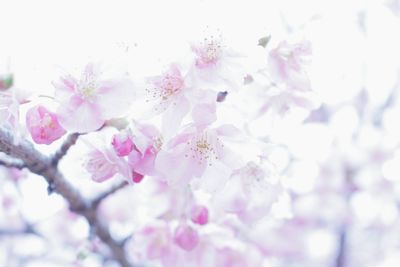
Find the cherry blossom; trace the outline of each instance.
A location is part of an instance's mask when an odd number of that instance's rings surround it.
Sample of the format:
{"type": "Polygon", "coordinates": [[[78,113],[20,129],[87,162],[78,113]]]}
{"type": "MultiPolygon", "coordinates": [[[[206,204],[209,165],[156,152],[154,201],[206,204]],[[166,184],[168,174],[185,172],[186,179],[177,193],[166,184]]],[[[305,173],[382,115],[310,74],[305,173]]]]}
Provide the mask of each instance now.
{"type": "Polygon", "coordinates": [[[158,114],[163,113],[163,132],[167,135],[177,130],[183,118],[190,111],[190,103],[188,97],[191,89],[187,85],[179,67],[177,64],[171,64],[168,70],[163,73],[162,75],[148,78],[148,83],[150,83],[150,87],[146,91],[146,102],[148,102],[152,105],[151,110],[151,114],[158,114]]]}
{"type": "Polygon", "coordinates": [[[106,120],[125,115],[134,97],[134,89],[131,81],[126,76],[118,77],[108,77],[101,67],[93,63],[89,63],[85,68],[81,76],[77,78],[69,74],[63,76],[58,80],[54,82],[56,100],[61,102],[57,112],[59,119],[61,125],[68,131],[85,133],[99,129],[103,125],[106,120]]]}
{"type": "Polygon", "coordinates": [[[156,168],[171,185],[183,185],[189,183],[192,178],[196,177],[201,178],[207,169],[215,168],[221,171],[221,181],[211,181],[205,180],[212,183],[221,183],[224,178],[223,173],[229,172],[229,168],[224,161],[228,159],[227,149],[222,141],[226,127],[220,127],[215,129],[209,128],[189,128],[177,136],[168,143],[164,147],[158,154],[155,163],[156,168]],[[177,166],[171,170],[170,166],[177,166]]]}
{"type": "Polygon", "coordinates": [[[83,165],[87,172],[91,175],[91,179],[96,182],[103,182],[113,177],[118,174],[122,175],[128,182],[132,183],[133,172],[130,167],[126,159],[117,155],[117,154],[110,142],[108,142],[109,138],[95,135],[85,136],[85,139],[82,141],[88,146],[89,150],[85,157],[85,160],[83,165]]]}
{"type": "Polygon", "coordinates": [[[272,165],[267,163],[257,164],[254,162],[248,162],[245,166],[235,171],[222,190],[215,195],[215,201],[227,212],[237,214],[240,219],[246,222],[250,222],[260,219],[269,214],[272,203],[273,205],[283,193],[283,188],[279,181],[279,177],[276,171],[272,165]]]}
{"type": "Polygon", "coordinates": [[[192,43],[191,49],[194,54],[194,58],[193,65],[188,74],[188,79],[190,84],[195,84],[201,87],[208,86],[218,86],[225,90],[230,91],[238,89],[244,76],[240,60],[242,56],[227,46],[224,42],[221,34],[217,33],[204,38],[202,41],[192,43]]]}
{"type": "Polygon", "coordinates": [[[289,90],[307,91],[311,90],[310,82],[305,69],[305,64],[310,61],[311,51],[311,44],[306,41],[294,44],[290,44],[283,40],[276,48],[271,50],[268,57],[269,69],[271,74],[271,78],[273,82],[279,85],[284,84],[289,90]]]}
{"type": "Polygon", "coordinates": [[[56,114],[51,112],[44,107],[40,105],[34,107],[27,111],[26,118],[26,124],[29,131],[31,135],[33,140],[38,144],[50,144],[56,140],[62,137],[66,132],[61,126],[58,121],[56,114]]]}

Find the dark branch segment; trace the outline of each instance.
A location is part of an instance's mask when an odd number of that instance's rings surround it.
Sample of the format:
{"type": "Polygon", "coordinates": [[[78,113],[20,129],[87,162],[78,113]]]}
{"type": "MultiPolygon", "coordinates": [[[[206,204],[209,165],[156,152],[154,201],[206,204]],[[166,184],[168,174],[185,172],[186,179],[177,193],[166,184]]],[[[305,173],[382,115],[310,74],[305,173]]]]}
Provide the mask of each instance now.
{"type": "Polygon", "coordinates": [[[65,155],[68,150],[76,141],[78,134],[74,134],[68,137],[67,141],[52,159],[45,156],[35,149],[31,143],[26,140],[22,140],[17,144],[15,144],[12,134],[7,130],[0,128],[0,151],[5,153],[10,156],[22,161],[25,167],[33,173],[43,176],[48,183],[51,190],[61,195],[68,203],[71,210],[85,217],[90,225],[92,232],[96,234],[110,249],[115,260],[119,262],[122,267],[132,267],[132,265],[128,260],[123,247],[112,238],[107,228],[98,217],[96,209],[93,209],[91,203],[85,200],[78,190],[71,185],[58,170],[57,165],[58,161],[65,155]]]}

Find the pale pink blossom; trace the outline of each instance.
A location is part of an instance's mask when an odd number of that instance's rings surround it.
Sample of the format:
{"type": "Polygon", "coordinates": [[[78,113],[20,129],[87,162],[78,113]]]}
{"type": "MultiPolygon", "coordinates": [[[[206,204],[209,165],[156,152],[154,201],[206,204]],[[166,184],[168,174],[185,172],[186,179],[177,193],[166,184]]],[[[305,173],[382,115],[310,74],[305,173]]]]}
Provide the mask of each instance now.
{"type": "Polygon", "coordinates": [[[162,130],[167,135],[171,134],[178,129],[182,120],[189,111],[190,109],[190,103],[188,97],[188,93],[190,92],[190,88],[186,84],[183,76],[177,64],[171,64],[168,70],[163,73],[162,75],[149,78],[150,88],[146,89],[146,102],[151,103],[151,113],[155,115],[158,114],[163,113],[162,122],[162,130]]]}
{"type": "Polygon", "coordinates": [[[65,129],[59,124],[58,119],[55,113],[51,112],[44,107],[40,105],[28,109],[26,116],[26,125],[35,143],[40,144],[46,144],[48,145],[60,138],[66,133],[65,129]]]}
{"type": "Polygon", "coordinates": [[[102,182],[112,177],[118,173],[118,164],[112,160],[112,156],[111,153],[106,153],[99,150],[94,150],[88,154],[88,158],[85,163],[85,167],[88,172],[91,173],[91,179],[97,182],[102,182]]]}
{"type": "Polygon", "coordinates": [[[134,144],[131,137],[129,132],[123,130],[118,133],[114,134],[112,142],[112,145],[117,155],[121,157],[129,155],[129,154],[134,148],[134,144]]]}
{"type": "Polygon", "coordinates": [[[96,182],[102,182],[107,180],[111,178],[117,174],[121,174],[128,182],[132,182],[133,173],[127,161],[123,158],[118,156],[115,151],[110,144],[100,144],[94,145],[88,142],[85,142],[90,146],[90,150],[84,163],[84,167],[91,175],[92,180],[96,182]]]}
{"type": "Polygon", "coordinates": [[[245,166],[235,171],[222,190],[215,194],[215,202],[227,212],[236,214],[243,222],[252,222],[262,218],[269,214],[272,205],[276,202],[283,192],[283,188],[280,183],[276,172],[274,168],[271,164],[257,164],[253,162],[248,162],[245,166]]]}
{"type": "MultiPolygon", "coordinates": [[[[189,183],[192,178],[196,177],[201,178],[207,169],[215,168],[222,171],[222,168],[228,169],[225,163],[228,153],[221,139],[226,133],[223,131],[228,127],[220,127],[215,129],[207,128],[189,128],[177,136],[168,143],[164,147],[158,154],[155,163],[156,168],[167,181],[171,185],[181,185],[189,183]]],[[[223,176],[223,173],[220,173],[220,180],[223,176]]],[[[214,183],[218,183],[217,176],[214,183]]]]}
{"type": "Polygon", "coordinates": [[[191,48],[195,56],[193,65],[188,74],[188,79],[191,84],[202,87],[205,86],[216,86],[223,87],[222,89],[230,91],[239,89],[244,73],[239,60],[242,56],[230,49],[223,41],[221,34],[216,34],[205,38],[199,42],[192,43],[191,48]]]}
{"type": "Polygon", "coordinates": [[[199,242],[199,236],[196,230],[188,225],[186,224],[180,224],[176,229],[174,233],[174,241],[178,246],[184,250],[189,251],[193,250],[198,244],[199,242]]]}
{"type": "Polygon", "coordinates": [[[68,75],[63,76],[57,81],[52,83],[56,89],[55,95],[60,104],[57,112],[61,125],[69,131],[85,133],[99,129],[106,120],[118,117],[123,116],[128,109],[132,102],[134,94],[132,82],[126,76],[118,77],[107,77],[105,73],[99,68],[101,67],[90,62],[86,67],[82,75],[78,78],[68,75]]]}
{"type": "Polygon", "coordinates": [[[311,87],[309,79],[305,69],[306,64],[310,61],[311,51],[311,46],[309,42],[305,41],[295,44],[290,44],[283,40],[275,49],[271,50],[268,57],[269,69],[271,76],[272,82],[278,85],[284,84],[288,89],[292,90],[307,91],[311,90],[311,87]]]}

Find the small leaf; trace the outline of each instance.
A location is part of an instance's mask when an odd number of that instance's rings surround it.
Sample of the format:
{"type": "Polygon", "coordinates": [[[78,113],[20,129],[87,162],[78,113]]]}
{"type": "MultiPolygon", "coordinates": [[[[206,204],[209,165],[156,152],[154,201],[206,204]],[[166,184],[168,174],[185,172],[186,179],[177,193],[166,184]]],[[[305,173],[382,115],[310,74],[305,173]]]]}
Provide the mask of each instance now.
{"type": "Polygon", "coordinates": [[[258,45],[264,47],[265,49],[270,40],[271,39],[271,35],[270,35],[263,37],[258,40],[258,45]]]}
{"type": "Polygon", "coordinates": [[[14,78],[13,80],[13,75],[9,74],[11,75],[8,75],[8,76],[4,78],[0,78],[0,90],[6,90],[10,88],[13,84],[14,78]]]}

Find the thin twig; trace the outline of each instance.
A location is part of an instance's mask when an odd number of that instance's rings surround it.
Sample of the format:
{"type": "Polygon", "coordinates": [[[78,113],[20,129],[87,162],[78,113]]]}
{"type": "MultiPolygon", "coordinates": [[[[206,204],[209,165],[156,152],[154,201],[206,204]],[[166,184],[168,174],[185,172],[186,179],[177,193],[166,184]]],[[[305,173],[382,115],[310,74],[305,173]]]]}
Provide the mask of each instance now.
{"type": "Polygon", "coordinates": [[[8,155],[22,160],[26,166],[30,171],[43,177],[52,187],[54,191],[62,196],[67,202],[69,204],[69,208],[76,213],[82,215],[88,222],[92,230],[110,249],[114,259],[123,267],[132,267],[132,265],[127,258],[124,248],[116,241],[112,238],[106,226],[101,219],[98,218],[97,211],[91,208],[91,206],[86,199],[84,199],[80,192],[69,183],[59,171],[56,165],[53,164],[53,160],[47,157],[35,149],[29,141],[25,140],[21,140],[18,144],[14,144],[12,134],[6,130],[0,128],[0,150],[8,155]]]}
{"type": "Polygon", "coordinates": [[[102,193],[92,200],[91,204],[91,208],[96,209],[102,201],[112,194],[125,187],[128,185],[128,182],[124,181],[120,183],[111,187],[110,189],[102,193]]]}
{"type": "Polygon", "coordinates": [[[80,134],[78,133],[72,133],[74,134],[70,134],[65,141],[61,146],[57,152],[56,152],[52,158],[52,164],[55,166],[57,166],[58,162],[66,155],[68,151],[76,142],[80,134]]]}

